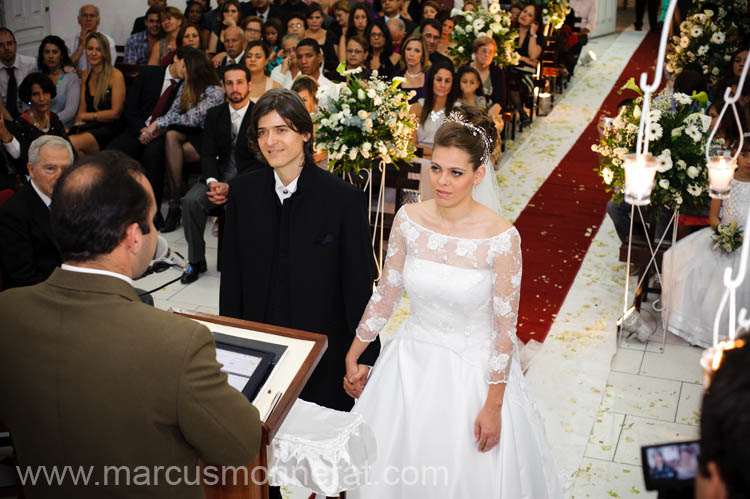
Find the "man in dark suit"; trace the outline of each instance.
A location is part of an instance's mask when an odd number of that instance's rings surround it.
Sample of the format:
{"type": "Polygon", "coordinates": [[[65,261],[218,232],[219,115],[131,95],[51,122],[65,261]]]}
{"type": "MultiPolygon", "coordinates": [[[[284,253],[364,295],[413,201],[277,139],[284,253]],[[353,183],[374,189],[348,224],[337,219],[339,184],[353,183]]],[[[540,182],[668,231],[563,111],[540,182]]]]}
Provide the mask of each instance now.
{"type": "MultiPolygon", "coordinates": [[[[339,410],[349,410],[354,402],[341,387],[345,372],[345,356],[372,291],[373,261],[364,193],[341,179],[317,167],[312,159],[313,123],[303,103],[293,91],[274,88],[265,93],[254,106],[252,119],[249,129],[251,144],[269,166],[236,178],[230,186],[227,204],[220,290],[220,314],[323,334],[328,336],[328,349],[303,391],[300,398],[339,410]]],[[[363,363],[373,363],[379,351],[379,344],[373,344],[365,354],[363,363]]]]}
{"type": "Polygon", "coordinates": [[[255,0],[241,3],[241,9],[243,13],[243,18],[249,16],[256,16],[260,18],[264,24],[271,18],[276,18],[283,22],[281,24],[286,24],[285,12],[277,5],[273,4],[270,0],[255,0]]]}
{"type": "Polygon", "coordinates": [[[181,280],[184,285],[198,280],[199,274],[206,271],[204,232],[208,213],[213,209],[226,203],[229,189],[229,182],[239,174],[261,167],[254,153],[249,149],[247,132],[252,114],[253,105],[250,99],[250,72],[245,65],[232,65],[224,69],[223,82],[228,102],[210,109],[206,116],[202,141],[201,157],[202,175],[200,181],[194,184],[182,200],[182,222],[188,247],[188,256],[191,268],[186,271],[181,280]]]}
{"type": "MultiPolygon", "coordinates": [[[[184,67],[183,58],[183,46],[177,50],[173,63],[166,68],[155,66],[142,66],[138,76],[128,90],[123,117],[126,129],[109,144],[108,148],[124,152],[134,159],[141,161],[152,184],[158,206],[160,206],[164,187],[163,183],[165,158],[164,135],[160,136],[148,141],[144,140],[142,132],[153,120],[166,113],[172,104],[183,81],[181,75],[180,66],[184,67]]],[[[157,212],[157,229],[164,223],[161,214],[157,212]]]]}
{"type": "Polygon", "coordinates": [[[64,474],[61,483],[49,483],[43,478],[24,489],[26,498],[203,498],[197,459],[213,465],[243,466],[254,460],[262,435],[258,412],[242,394],[227,384],[227,374],[221,373],[211,332],[199,323],[142,304],[131,282],[144,272],[156,249],[157,233],[152,223],[156,208],[152,190],[138,164],[120,152],[106,151],[85,158],[62,174],[56,186],[51,205],[51,225],[65,263],[46,281],[34,286],[9,290],[0,294],[0,320],[5,328],[0,340],[0,417],[10,431],[20,464],[33,471],[42,466],[91,472],[87,486],[64,474]]]}
{"type": "Polygon", "coordinates": [[[226,55],[221,61],[217,69],[220,76],[228,66],[238,64],[244,64],[244,50],[245,52],[246,41],[243,29],[238,26],[233,26],[225,29],[224,34],[224,43],[226,55]]]}
{"type": "Polygon", "coordinates": [[[435,65],[439,63],[445,63],[453,66],[451,59],[437,51],[442,28],[439,22],[434,19],[425,19],[421,26],[421,34],[427,48],[429,58],[431,65],[435,65]]]}
{"type": "Polygon", "coordinates": [[[69,142],[57,136],[45,135],[31,142],[28,154],[29,158],[28,169],[31,181],[22,187],[17,193],[0,208],[0,267],[2,267],[3,287],[8,288],[37,284],[47,279],[54,269],[62,263],[59,251],[52,236],[49,207],[54,186],[63,171],[72,164],[74,158],[72,148],[69,142]]]}
{"type": "Polygon", "coordinates": [[[382,5],[384,14],[382,18],[386,24],[392,19],[399,19],[404,22],[407,37],[413,32],[417,25],[412,20],[402,17],[400,13],[403,7],[403,0],[383,0],[382,5]]]}

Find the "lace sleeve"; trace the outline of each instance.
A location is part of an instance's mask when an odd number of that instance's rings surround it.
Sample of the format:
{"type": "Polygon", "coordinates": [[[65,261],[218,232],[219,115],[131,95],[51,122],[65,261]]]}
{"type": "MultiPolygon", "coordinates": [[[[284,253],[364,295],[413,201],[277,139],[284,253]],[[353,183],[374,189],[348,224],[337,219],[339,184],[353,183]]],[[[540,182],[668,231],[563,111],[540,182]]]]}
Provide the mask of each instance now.
{"type": "Polygon", "coordinates": [[[360,322],[356,330],[357,337],[364,342],[373,342],[394,311],[403,295],[403,268],[406,256],[406,245],[402,230],[402,225],[408,222],[403,212],[403,206],[396,215],[389,238],[388,249],[381,279],[370,299],[360,322]]]}
{"type": "Polygon", "coordinates": [[[224,102],[224,93],[221,87],[214,85],[207,87],[202,94],[197,104],[184,113],[180,113],[180,103],[185,84],[183,84],[178,92],[170,109],[164,116],[157,118],[157,125],[159,129],[164,129],[171,125],[177,124],[192,127],[201,128],[203,126],[207,112],[210,108],[220,105],[224,102]]]}
{"type": "Polygon", "coordinates": [[[492,260],[493,274],[493,329],[490,347],[488,382],[492,384],[507,382],[512,357],[517,344],[516,335],[516,327],[522,271],[522,259],[519,234],[514,227],[491,242],[490,255],[492,260]]]}

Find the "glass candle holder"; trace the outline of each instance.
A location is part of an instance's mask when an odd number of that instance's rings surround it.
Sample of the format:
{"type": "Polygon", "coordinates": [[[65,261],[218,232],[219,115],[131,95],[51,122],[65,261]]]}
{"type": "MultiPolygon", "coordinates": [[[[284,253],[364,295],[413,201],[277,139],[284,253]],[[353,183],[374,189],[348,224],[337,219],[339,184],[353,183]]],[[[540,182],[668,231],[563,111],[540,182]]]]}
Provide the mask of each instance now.
{"type": "Polygon", "coordinates": [[[624,197],[625,201],[632,205],[643,206],[650,204],[650,195],[653,188],[656,171],[658,162],[654,156],[650,154],[646,154],[638,155],[633,153],[624,156],[623,166],[625,174],[624,197]]]}
{"type": "Polygon", "coordinates": [[[707,163],[709,183],[709,194],[711,198],[720,199],[727,199],[730,194],[730,189],[736,166],[736,162],[732,157],[716,156],[710,156],[707,163]]]}

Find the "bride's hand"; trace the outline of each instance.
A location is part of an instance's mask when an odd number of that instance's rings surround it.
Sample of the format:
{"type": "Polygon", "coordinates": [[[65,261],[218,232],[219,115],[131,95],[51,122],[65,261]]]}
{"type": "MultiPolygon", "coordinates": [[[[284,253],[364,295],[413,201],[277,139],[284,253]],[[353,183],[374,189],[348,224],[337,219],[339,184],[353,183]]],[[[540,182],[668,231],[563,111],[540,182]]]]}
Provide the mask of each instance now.
{"type": "Polygon", "coordinates": [[[343,385],[344,389],[348,395],[355,399],[360,397],[367,382],[367,378],[370,370],[369,366],[361,364],[352,364],[347,361],[347,373],[343,381],[343,385]]]}
{"type": "Polygon", "coordinates": [[[499,443],[501,426],[501,408],[494,408],[485,406],[480,411],[475,421],[475,425],[474,432],[478,450],[481,452],[486,452],[490,450],[499,443]]]}

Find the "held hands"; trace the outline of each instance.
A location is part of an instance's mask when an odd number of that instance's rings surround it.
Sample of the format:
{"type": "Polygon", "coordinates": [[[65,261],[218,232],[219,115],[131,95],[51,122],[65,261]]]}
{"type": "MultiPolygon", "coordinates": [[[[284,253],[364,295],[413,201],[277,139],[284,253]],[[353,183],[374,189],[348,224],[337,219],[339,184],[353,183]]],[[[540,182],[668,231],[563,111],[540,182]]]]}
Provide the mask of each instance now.
{"type": "Polygon", "coordinates": [[[155,119],[148,127],[141,128],[141,133],[139,137],[139,141],[145,145],[151,142],[155,138],[161,134],[160,129],[158,129],[155,119]]]}
{"type": "Polygon", "coordinates": [[[501,407],[492,407],[484,406],[480,411],[475,421],[474,430],[475,441],[479,452],[486,452],[490,450],[499,443],[501,426],[501,407]]]}
{"type": "Polygon", "coordinates": [[[347,360],[346,365],[346,376],[344,377],[343,384],[344,389],[348,395],[355,399],[360,397],[367,382],[367,378],[371,367],[347,360]]]}

